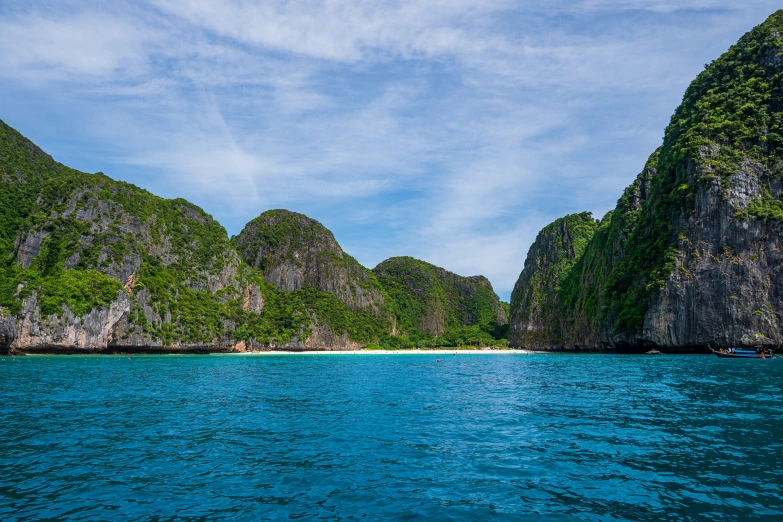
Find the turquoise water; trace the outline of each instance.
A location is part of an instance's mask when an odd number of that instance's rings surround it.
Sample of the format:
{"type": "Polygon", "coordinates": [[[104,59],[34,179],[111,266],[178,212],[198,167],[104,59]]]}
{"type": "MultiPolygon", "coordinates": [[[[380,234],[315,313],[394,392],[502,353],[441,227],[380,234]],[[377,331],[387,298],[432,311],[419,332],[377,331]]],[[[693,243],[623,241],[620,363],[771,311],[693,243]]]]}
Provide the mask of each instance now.
{"type": "Polygon", "coordinates": [[[516,520],[783,520],[783,447],[783,361],[731,361],[708,356],[424,355],[215,356],[57,357],[0,358],[0,520],[72,519],[81,520],[357,519],[516,520]]]}

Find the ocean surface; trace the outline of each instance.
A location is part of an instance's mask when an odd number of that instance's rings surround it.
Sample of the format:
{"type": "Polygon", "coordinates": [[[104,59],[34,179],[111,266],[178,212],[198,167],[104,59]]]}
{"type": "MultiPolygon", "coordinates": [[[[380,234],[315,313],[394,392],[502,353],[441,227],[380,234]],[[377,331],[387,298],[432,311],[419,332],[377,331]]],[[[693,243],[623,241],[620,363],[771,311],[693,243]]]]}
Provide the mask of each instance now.
{"type": "Polygon", "coordinates": [[[736,361],[705,356],[524,355],[357,355],[233,356],[78,356],[0,358],[0,520],[263,520],[268,519],[527,520],[783,520],[783,359],[736,361]]]}

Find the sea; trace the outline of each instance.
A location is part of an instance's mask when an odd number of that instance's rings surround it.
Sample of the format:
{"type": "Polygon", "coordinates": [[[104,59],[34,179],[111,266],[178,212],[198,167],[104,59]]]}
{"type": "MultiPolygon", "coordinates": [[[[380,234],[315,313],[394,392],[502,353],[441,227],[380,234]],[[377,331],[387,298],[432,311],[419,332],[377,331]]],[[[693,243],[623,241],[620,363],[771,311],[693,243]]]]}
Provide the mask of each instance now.
{"type": "Polygon", "coordinates": [[[783,520],[783,359],[738,361],[699,355],[666,355],[456,354],[421,354],[129,356],[0,357],[0,520],[515,520],[783,520]]]}

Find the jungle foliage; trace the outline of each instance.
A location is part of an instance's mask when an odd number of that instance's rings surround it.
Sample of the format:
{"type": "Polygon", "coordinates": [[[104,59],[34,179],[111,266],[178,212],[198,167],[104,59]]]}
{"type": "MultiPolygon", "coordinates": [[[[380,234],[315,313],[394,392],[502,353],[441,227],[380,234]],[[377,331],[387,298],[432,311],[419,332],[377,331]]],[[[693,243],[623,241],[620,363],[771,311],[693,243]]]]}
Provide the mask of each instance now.
{"type": "MultiPolygon", "coordinates": [[[[199,208],[182,199],[166,200],[128,183],[113,180],[102,174],[86,174],[61,165],[8,125],[0,121],[0,308],[4,314],[18,314],[25,299],[34,295],[43,317],[61,318],[67,311],[77,318],[122,299],[130,299],[131,310],[127,320],[131,326],[120,343],[131,335],[164,345],[217,344],[252,340],[275,347],[296,341],[304,342],[316,327],[361,343],[383,343],[387,346],[497,344],[498,325],[491,325],[485,308],[495,295],[482,289],[473,300],[462,305],[478,325],[465,326],[453,320],[448,335],[438,337],[419,333],[415,328],[406,329],[402,335],[391,336],[393,315],[351,309],[334,295],[307,287],[291,292],[281,291],[265,281],[261,271],[252,269],[238,255],[222,226],[199,208]],[[260,310],[248,311],[245,300],[250,291],[259,292],[264,304],[260,310]]],[[[266,245],[273,247],[312,240],[309,231],[287,218],[288,211],[270,211],[261,217],[280,216],[280,226],[264,229],[266,245]]],[[[380,288],[394,312],[400,311],[372,273],[346,254],[333,262],[354,265],[366,275],[361,284],[380,288]]],[[[410,320],[399,318],[398,323],[412,324],[410,320]]],[[[333,242],[331,231],[323,230],[333,242]]]]}
{"type": "Polygon", "coordinates": [[[391,307],[398,320],[397,327],[401,335],[382,339],[381,345],[396,347],[414,347],[478,345],[488,346],[505,344],[507,335],[507,309],[499,300],[488,281],[480,276],[471,278],[459,276],[434,265],[409,257],[395,257],[382,262],[373,270],[378,280],[390,298],[391,307]]]}

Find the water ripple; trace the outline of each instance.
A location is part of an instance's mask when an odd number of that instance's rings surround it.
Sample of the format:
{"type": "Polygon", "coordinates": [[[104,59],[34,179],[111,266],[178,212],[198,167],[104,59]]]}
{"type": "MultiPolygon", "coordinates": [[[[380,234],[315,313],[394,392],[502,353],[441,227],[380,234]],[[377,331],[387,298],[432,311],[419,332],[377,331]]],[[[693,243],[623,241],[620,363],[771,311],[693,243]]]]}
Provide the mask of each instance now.
{"type": "Polygon", "coordinates": [[[783,484],[783,364],[779,361],[730,361],[701,356],[661,357],[546,355],[442,356],[439,365],[433,356],[302,356],[274,357],[190,356],[0,358],[0,519],[155,520],[397,519],[402,520],[780,520],[783,516],[780,488],[783,484]]]}

